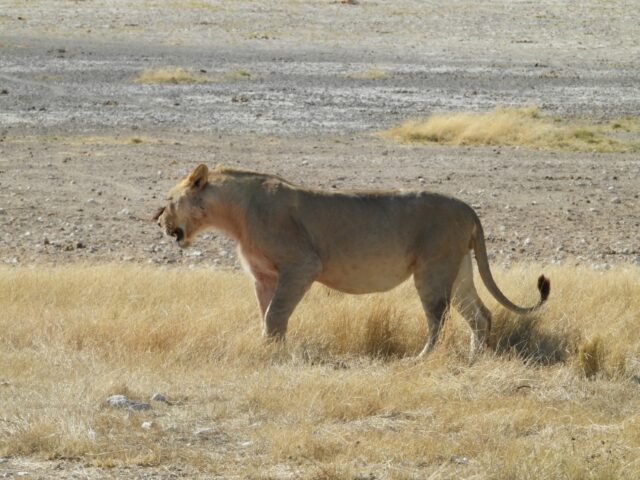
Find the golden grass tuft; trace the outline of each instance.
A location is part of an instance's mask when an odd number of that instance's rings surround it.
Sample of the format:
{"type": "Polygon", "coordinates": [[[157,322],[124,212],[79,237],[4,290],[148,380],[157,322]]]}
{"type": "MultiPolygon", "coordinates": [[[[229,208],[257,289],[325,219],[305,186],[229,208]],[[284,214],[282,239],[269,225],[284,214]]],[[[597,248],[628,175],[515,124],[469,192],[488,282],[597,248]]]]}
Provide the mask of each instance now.
{"type": "Polygon", "coordinates": [[[600,124],[596,124],[575,120],[564,120],[541,113],[537,107],[531,106],[523,108],[499,107],[492,111],[483,113],[469,113],[435,114],[424,120],[409,120],[380,134],[400,142],[413,142],[436,143],[447,145],[490,145],[521,146],[535,148],[577,151],[618,152],[640,152],[640,119],[632,117],[627,117],[600,124]]]}
{"type": "Polygon", "coordinates": [[[242,69],[227,72],[217,75],[211,75],[203,73],[195,73],[180,67],[161,67],[163,68],[147,69],[139,73],[134,79],[134,83],[149,84],[189,84],[208,83],[252,79],[256,78],[252,73],[242,69]]]}
{"type": "Polygon", "coordinates": [[[586,377],[591,378],[603,369],[605,358],[604,344],[601,338],[598,336],[592,339],[586,340],[579,345],[576,361],[577,365],[580,370],[586,377]]]}
{"type": "MultiPolygon", "coordinates": [[[[405,360],[420,351],[427,333],[419,302],[410,282],[384,295],[347,296],[315,285],[293,315],[286,344],[264,344],[251,283],[242,273],[198,269],[184,270],[124,265],[0,268],[0,457],[26,458],[44,465],[49,459],[80,464],[83,468],[114,469],[114,475],[141,476],[175,466],[196,476],[269,478],[288,476],[298,478],[393,478],[462,477],[639,478],[640,463],[632,461],[640,449],[640,269],[622,266],[603,273],[584,267],[544,268],[554,283],[546,308],[534,316],[520,317],[504,312],[480,287],[479,292],[495,315],[490,347],[474,364],[468,361],[470,330],[455,311],[446,321],[442,340],[430,356],[418,362],[405,360]],[[111,394],[123,394],[136,401],[152,402],[152,410],[136,412],[107,407],[104,400],[111,394]],[[164,393],[172,404],[149,401],[154,392],[164,393]]],[[[538,266],[522,265],[494,273],[509,297],[522,304],[534,303],[538,266]]]]}
{"type": "Polygon", "coordinates": [[[165,68],[147,69],[139,73],[134,79],[134,83],[157,84],[162,84],[169,83],[173,84],[194,83],[205,83],[211,81],[209,77],[201,74],[197,74],[180,67],[163,67],[165,68]]]}
{"type": "Polygon", "coordinates": [[[354,72],[347,74],[347,77],[354,79],[363,80],[377,80],[387,78],[391,76],[391,73],[386,70],[379,68],[374,68],[367,70],[354,72]]]}

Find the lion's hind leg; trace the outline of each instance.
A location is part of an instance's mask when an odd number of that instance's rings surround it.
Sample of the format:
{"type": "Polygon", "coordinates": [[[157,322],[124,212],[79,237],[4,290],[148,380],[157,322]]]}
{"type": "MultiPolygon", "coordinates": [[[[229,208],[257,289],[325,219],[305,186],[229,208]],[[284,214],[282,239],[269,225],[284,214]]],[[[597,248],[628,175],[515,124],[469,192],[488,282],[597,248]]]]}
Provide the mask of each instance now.
{"type": "Polygon", "coordinates": [[[455,266],[452,269],[450,264],[436,262],[438,263],[418,267],[414,273],[414,282],[420,298],[426,318],[429,330],[427,340],[425,346],[417,357],[423,357],[432,350],[438,340],[440,331],[450,303],[452,288],[457,270],[455,266]]]}
{"type": "Polygon", "coordinates": [[[491,316],[489,311],[482,302],[478,295],[473,282],[473,271],[471,257],[468,253],[462,261],[454,286],[454,306],[469,324],[472,330],[471,349],[471,358],[473,359],[485,344],[489,335],[491,326],[491,316]]]}

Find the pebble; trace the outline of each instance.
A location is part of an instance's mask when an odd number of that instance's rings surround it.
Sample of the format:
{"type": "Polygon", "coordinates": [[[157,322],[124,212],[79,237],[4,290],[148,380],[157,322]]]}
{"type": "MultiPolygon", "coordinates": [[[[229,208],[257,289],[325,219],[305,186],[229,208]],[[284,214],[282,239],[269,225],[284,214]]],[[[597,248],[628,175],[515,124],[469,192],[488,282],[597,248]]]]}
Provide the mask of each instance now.
{"type": "Polygon", "coordinates": [[[129,401],[126,396],[122,395],[113,395],[109,397],[108,397],[106,401],[108,405],[112,407],[116,407],[120,408],[127,407],[129,401]]]}
{"type": "Polygon", "coordinates": [[[144,429],[151,429],[154,425],[155,424],[151,421],[144,421],[146,422],[142,422],[141,427],[144,429]]]}
{"type": "Polygon", "coordinates": [[[621,203],[621,199],[618,197],[613,197],[615,198],[611,199],[610,203],[615,204],[619,204],[621,203]]]}
{"type": "Polygon", "coordinates": [[[127,409],[138,411],[151,409],[151,405],[147,403],[137,402],[128,399],[125,395],[117,394],[111,396],[107,398],[106,402],[108,406],[115,408],[129,408],[127,409]]]}
{"type": "Polygon", "coordinates": [[[151,398],[152,401],[162,402],[165,403],[169,403],[167,397],[164,395],[160,393],[155,393],[151,398]]]}
{"type": "Polygon", "coordinates": [[[467,465],[469,464],[469,460],[468,458],[463,456],[453,455],[451,458],[451,462],[452,462],[459,465],[467,465]]]}

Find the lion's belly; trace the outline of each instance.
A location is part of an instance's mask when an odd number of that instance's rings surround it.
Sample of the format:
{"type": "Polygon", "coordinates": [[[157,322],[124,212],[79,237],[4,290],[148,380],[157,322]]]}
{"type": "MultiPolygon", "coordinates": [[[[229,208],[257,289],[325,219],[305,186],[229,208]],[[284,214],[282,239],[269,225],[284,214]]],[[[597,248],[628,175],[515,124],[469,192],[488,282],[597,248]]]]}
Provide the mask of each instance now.
{"type": "Polygon", "coordinates": [[[329,287],[346,293],[357,294],[380,292],[390,290],[407,279],[411,274],[410,262],[404,258],[393,258],[388,256],[375,258],[356,258],[344,259],[337,265],[323,264],[323,270],[317,280],[329,287]]]}

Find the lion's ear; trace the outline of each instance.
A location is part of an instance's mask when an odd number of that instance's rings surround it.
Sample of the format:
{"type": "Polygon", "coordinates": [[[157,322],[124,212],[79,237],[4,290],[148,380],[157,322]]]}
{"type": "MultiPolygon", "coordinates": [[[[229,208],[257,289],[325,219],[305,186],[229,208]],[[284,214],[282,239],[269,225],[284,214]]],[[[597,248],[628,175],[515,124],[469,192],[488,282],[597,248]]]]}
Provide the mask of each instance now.
{"type": "Polygon", "coordinates": [[[189,175],[187,181],[190,186],[191,187],[199,190],[205,186],[208,180],[209,171],[207,166],[203,164],[199,164],[189,175]]]}

